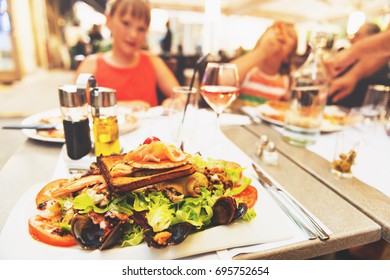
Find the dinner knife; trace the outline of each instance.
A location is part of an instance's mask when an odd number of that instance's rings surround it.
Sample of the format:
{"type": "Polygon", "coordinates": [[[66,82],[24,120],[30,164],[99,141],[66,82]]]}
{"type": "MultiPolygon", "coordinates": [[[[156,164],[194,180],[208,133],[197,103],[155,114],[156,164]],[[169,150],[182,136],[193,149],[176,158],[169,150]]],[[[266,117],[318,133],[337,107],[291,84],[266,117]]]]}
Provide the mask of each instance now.
{"type": "Polygon", "coordinates": [[[49,130],[56,129],[57,127],[57,125],[53,124],[32,124],[30,125],[6,125],[1,127],[4,129],[28,129],[45,130],[49,130]]]}
{"type": "MultiPolygon", "coordinates": [[[[260,168],[256,164],[252,163],[253,168],[258,176],[258,179],[262,186],[268,190],[279,202],[279,204],[283,204],[285,208],[289,209],[291,208],[299,213],[309,221],[312,225],[317,234],[314,235],[318,236],[321,240],[328,240],[330,237],[326,232],[307,211],[294,200],[288,193],[284,191],[271,181],[264,172],[260,170],[260,168]]],[[[300,227],[307,233],[310,238],[313,231],[307,227],[305,223],[302,220],[295,216],[295,218],[301,223],[300,227]]],[[[290,214],[294,216],[291,212],[290,214]]]]}

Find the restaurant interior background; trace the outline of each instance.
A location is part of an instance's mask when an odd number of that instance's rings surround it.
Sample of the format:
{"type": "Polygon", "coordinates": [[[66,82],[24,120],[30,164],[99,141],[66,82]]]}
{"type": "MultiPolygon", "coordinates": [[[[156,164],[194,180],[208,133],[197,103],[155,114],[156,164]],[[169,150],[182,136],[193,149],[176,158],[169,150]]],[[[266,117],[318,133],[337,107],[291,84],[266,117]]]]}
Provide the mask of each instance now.
{"type": "MultiPolygon", "coordinates": [[[[218,50],[224,50],[228,56],[234,56],[237,50],[252,49],[259,37],[274,20],[282,20],[294,23],[299,33],[298,55],[305,55],[309,30],[322,30],[334,35],[332,50],[348,45],[350,36],[354,34],[364,20],[375,22],[384,30],[390,25],[390,0],[178,0],[149,0],[153,8],[151,25],[148,40],[148,48],[154,53],[163,55],[160,46],[160,42],[166,31],[166,22],[169,18],[173,35],[173,44],[171,56],[176,56],[180,43],[183,47],[183,54],[188,57],[196,57],[199,51],[212,53],[218,59],[218,50]]],[[[102,24],[104,39],[102,50],[109,45],[109,33],[104,27],[105,20],[103,13],[106,0],[0,0],[0,93],[5,95],[8,89],[13,87],[17,96],[23,96],[23,104],[18,104],[10,113],[0,109],[0,115],[6,115],[3,122],[9,122],[14,118],[18,120],[33,114],[25,107],[32,107],[38,112],[49,107],[45,104],[57,104],[58,98],[56,94],[39,95],[39,90],[46,93],[55,92],[57,86],[65,80],[72,78],[71,59],[64,35],[66,29],[71,26],[75,19],[80,20],[83,31],[88,32],[93,24],[102,24]],[[47,76],[41,76],[42,70],[56,73],[48,80],[47,76]],[[17,87],[20,81],[27,82],[24,87],[17,87]],[[31,90],[31,84],[35,86],[40,89],[31,90]],[[31,76],[37,81],[31,83],[31,76]],[[37,96],[43,97],[37,102],[37,96]],[[51,71],[60,69],[60,72],[51,71]]],[[[7,161],[25,140],[18,132],[8,132],[4,130],[0,142],[0,146],[5,147],[0,155],[0,171],[7,161]]],[[[17,103],[5,102],[10,100],[1,99],[2,108],[10,107],[17,103]]]]}
{"type": "MultiPolygon", "coordinates": [[[[152,8],[152,19],[147,46],[152,52],[161,54],[160,42],[166,31],[166,23],[169,19],[173,36],[172,43],[172,56],[178,52],[178,45],[182,46],[183,54],[189,57],[202,53],[210,53],[216,57],[221,49],[229,57],[235,56],[237,51],[251,49],[267,26],[274,20],[283,20],[296,24],[299,35],[298,55],[304,55],[306,48],[306,39],[310,30],[319,30],[334,34],[333,49],[348,46],[348,37],[352,35],[365,20],[377,23],[384,30],[390,23],[390,0],[384,0],[274,0],[150,0],[152,8]]],[[[71,60],[64,36],[66,29],[73,24],[74,20],[80,20],[81,28],[87,33],[94,24],[102,25],[103,42],[102,49],[109,47],[109,32],[104,28],[105,18],[103,14],[106,0],[63,1],[59,0],[0,0],[0,82],[11,83],[39,69],[71,69],[71,60]]]]}

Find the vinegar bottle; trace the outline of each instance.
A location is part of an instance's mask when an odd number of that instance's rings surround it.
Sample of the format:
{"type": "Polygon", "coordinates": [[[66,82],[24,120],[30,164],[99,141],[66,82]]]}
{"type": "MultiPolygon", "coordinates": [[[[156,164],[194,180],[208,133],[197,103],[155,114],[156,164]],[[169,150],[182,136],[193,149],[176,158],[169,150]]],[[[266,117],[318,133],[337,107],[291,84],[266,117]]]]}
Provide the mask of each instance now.
{"type": "Polygon", "coordinates": [[[120,145],[119,138],[118,123],[116,113],[116,91],[110,88],[96,87],[91,93],[90,97],[93,120],[94,147],[95,155],[98,156],[105,156],[113,154],[119,154],[121,150],[120,145]]]}
{"type": "Polygon", "coordinates": [[[76,160],[81,158],[89,153],[91,149],[91,143],[89,122],[88,113],[88,105],[85,92],[81,91],[78,91],[76,85],[64,85],[59,88],[59,95],[61,110],[63,117],[63,122],[65,137],[65,142],[68,156],[72,159],[76,160]]]}

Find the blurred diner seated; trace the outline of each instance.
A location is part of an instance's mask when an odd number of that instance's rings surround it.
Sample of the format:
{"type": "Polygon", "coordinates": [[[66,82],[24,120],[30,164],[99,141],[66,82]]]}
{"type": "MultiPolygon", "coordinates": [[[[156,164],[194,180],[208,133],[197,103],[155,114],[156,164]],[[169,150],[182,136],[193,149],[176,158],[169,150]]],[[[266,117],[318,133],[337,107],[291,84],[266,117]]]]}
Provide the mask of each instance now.
{"type": "Polygon", "coordinates": [[[100,51],[100,45],[103,40],[103,36],[101,32],[101,25],[97,24],[93,24],[92,28],[89,30],[88,35],[90,39],[89,43],[90,47],[90,53],[96,53],[100,51]]]}
{"type": "MultiPolygon", "coordinates": [[[[332,61],[337,61],[337,57],[342,57],[343,53],[348,54],[350,49],[344,49],[330,58],[327,62],[332,77],[329,94],[328,104],[338,105],[343,106],[348,108],[361,106],[363,102],[367,89],[368,85],[373,84],[384,84],[389,85],[390,82],[388,77],[389,71],[388,63],[389,61],[388,57],[380,56],[367,56],[362,54],[359,58],[355,58],[349,65],[338,71],[332,71],[332,61]]],[[[364,23],[351,39],[351,49],[355,49],[356,44],[359,48],[360,42],[364,43],[377,34],[381,33],[379,26],[373,23],[364,23]]]]}
{"type": "Polygon", "coordinates": [[[90,73],[94,75],[99,86],[112,88],[116,90],[118,102],[124,101],[137,104],[138,108],[143,103],[146,107],[159,105],[163,99],[173,95],[172,88],[179,85],[178,81],[168,67],[160,57],[142,49],[145,44],[151,18],[151,11],[150,6],[147,0],[108,0],[106,8],[106,24],[111,32],[112,42],[112,48],[108,52],[92,54],[86,57],[86,58],[77,69],[75,79],[81,73],[90,73]],[[158,91],[162,93],[162,98],[158,99],[158,91]]]}
{"type": "Polygon", "coordinates": [[[80,24],[80,20],[75,20],[71,26],[67,26],[64,34],[66,43],[68,47],[71,61],[71,65],[70,66],[72,70],[76,69],[78,66],[78,61],[84,58],[88,53],[88,49],[87,47],[89,43],[89,38],[87,34],[83,29],[80,24]]]}
{"type": "Polygon", "coordinates": [[[271,26],[266,29],[257,42],[253,50],[246,53],[230,61],[237,65],[241,86],[240,98],[235,103],[236,106],[248,105],[253,106],[263,103],[267,100],[286,100],[289,94],[288,90],[289,86],[289,76],[291,68],[292,58],[295,55],[297,47],[297,34],[293,25],[285,22],[276,21],[271,26]]]}

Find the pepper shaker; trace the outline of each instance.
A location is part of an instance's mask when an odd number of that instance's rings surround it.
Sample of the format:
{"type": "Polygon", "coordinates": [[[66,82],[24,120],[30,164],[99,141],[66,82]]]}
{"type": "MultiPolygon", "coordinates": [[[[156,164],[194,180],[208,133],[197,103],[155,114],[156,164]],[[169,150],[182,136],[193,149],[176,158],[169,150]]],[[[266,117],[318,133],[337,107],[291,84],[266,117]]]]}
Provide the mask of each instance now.
{"type": "Polygon", "coordinates": [[[276,149],[274,142],[270,141],[269,141],[263,150],[261,159],[262,159],[265,164],[272,165],[277,165],[278,163],[279,155],[276,149]]]}
{"type": "Polygon", "coordinates": [[[257,141],[256,146],[256,153],[261,159],[263,152],[264,148],[265,148],[269,141],[269,139],[267,135],[261,135],[259,140],[257,141]]]}

